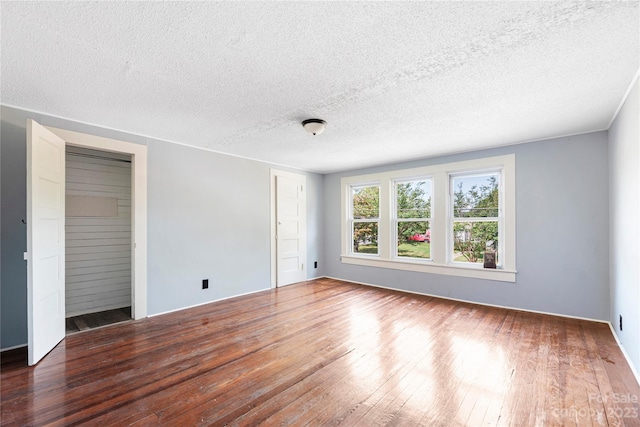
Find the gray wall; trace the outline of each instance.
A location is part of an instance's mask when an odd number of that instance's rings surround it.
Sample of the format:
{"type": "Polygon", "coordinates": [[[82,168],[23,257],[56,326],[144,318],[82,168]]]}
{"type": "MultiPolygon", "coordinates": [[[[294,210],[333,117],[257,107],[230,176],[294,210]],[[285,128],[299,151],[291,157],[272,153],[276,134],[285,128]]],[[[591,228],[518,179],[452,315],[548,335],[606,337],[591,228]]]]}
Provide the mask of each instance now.
{"type": "Polygon", "coordinates": [[[610,275],[611,301],[610,320],[621,343],[637,372],[640,372],[640,209],[640,91],[638,79],[635,84],[627,100],[609,131],[610,212],[610,275]],[[623,330],[619,328],[619,315],[623,315],[623,330]]]}
{"type": "MultiPolygon", "coordinates": [[[[270,168],[284,169],[267,164],[186,147],[166,142],[154,141],[149,144],[149,210],[148,225],[149,263],[148,298],[150,315],[204,302],[205,298],[218,299],[270,288],[270,168]],[[209,278],[209,290],[201,290],[201,280],[209,278]]],[[[322,199],[322,177],[316,174],[304,173],[307,177],[308,243],[307,266],[318,260],[320,266],[322,212],[318,207],[322,199]]],[[[319,268],[308,270],[309,279],[318,275],[319,268]]]]}
{"type": "Polygon", "coordinates": [[[23,218],[26,222],[26,153],[24,121],[21,126],[5,120],[5,112],[3,108],[0,132],[0,144],[1,158],[0,173],[1,191],[0,208],[1,212],[0,235],[1,239],[0,298],[0,348],[7,348],[24,344],[27,336],[27,324],[26,309],[27,305],[26,272],[26,264],[23,258],[23,254],[26,250],[26,227],[22,222],[23,218]],[[14,143],[21,140],[23,143],[14,143]]]}
{"type": "MultiPolygon", "coordinates": [[[[505,306],[604,320],[610,319],[608,238],[609,218],[608,200],[607,131],[571,137],[324,176],[307,173],[308,264],[319,261],[319,270],[309,270],[309,278],[324,275],[412,291],[505,306]],[[508,283],[340,264],[340,180],[342,176],[498,155],[516,153],[517,201],[517,283],[508,283]]],[[[1,347],[6,348],[26,343],[26,266],[21,254],[26,250],[26,231],[20,220],[25,217],[25,121],[29,116],[46,125],[149,145],[148,187],[149,313],[154,314],[269,287],[269,169],[272,165],[223,155],[9,108],[2,106],[1,147],[2,212],[1,217],[1,347]],[[202,278],[210,278],[210,290],[199,289],[202,278]]],[[[637,307],[631,315],[638,317],[637,307]]]]}
{"type": "MultiPolygon", "coordinates": [[[[44,125],[147,145],[148,149],[148,311],[151,315],[270,287],[269,169],[294,170],[192,148],[3,106],[1,112],[1,183],[2,187],[1,240],[1,324],[0,349],[26,344],[27,339],[26,316],[26,265],[22,255],[26,248],[26,230],[20,220],[26,217],[26,118],[32,118],[44,125]],[[209,290],[201,290],[201,281],[210,278],[209,290]]],[[[320,268],[307,271],[310,278],[324,275],[322,215],[323,178],[318,174],[299,172],[307,176],[307,202],[308,266],[317,260],[320,268]]]]}
{"type": "Polygon", "coordinates": [[[324,176],[325,242],[326,275],[333,277],[381,286],[477,302],[601,320],[609,320],[608,249],[608,205],[607,131],[570,137],[380,167],[327,175],[324,176]],[[342,264],[340,258],[340,177],[508,154],[516,154],[517,283],[509,283],[342,264]]]}

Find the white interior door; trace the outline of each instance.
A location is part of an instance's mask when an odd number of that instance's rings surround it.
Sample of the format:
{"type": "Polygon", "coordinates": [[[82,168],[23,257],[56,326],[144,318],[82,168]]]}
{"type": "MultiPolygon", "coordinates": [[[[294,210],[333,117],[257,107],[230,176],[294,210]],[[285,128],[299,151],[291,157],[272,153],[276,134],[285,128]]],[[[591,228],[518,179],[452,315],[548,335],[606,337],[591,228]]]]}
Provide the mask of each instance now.
{"type": "Polygon", "coordinates": [[[65,336],[65,164],[65,141],[34,121],[28,119],[27,128],[27,252],[24,257],[27,261],[28,321],[28,364],[34,365],[59,343],[65,336]]]}
{"type": "Polygon", "coordinates": [[[277,287],[306,280],[307,276],[306,259],[306,194],[304,190],[305,176],[292,174],[282,175],[278,174],[275,176],[276,182],[276,250],[277,254],[276,265],[277,287]]]}

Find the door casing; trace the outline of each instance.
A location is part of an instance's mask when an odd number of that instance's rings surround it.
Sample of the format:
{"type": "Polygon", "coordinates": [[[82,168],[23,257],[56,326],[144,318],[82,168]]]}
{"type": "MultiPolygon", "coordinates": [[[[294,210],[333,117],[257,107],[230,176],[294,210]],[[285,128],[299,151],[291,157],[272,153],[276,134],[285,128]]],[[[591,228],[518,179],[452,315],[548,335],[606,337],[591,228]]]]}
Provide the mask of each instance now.
{"type": "Polygon", "coordinates": [[[137,319],[147,317],[147,146],[108,138],[51,127],[45,127],[66,141],[67,145],[89,148],[105,151],[131,155],[132,167],[132,257],[131,261],[132,277],[132,318],[137,319]]]}

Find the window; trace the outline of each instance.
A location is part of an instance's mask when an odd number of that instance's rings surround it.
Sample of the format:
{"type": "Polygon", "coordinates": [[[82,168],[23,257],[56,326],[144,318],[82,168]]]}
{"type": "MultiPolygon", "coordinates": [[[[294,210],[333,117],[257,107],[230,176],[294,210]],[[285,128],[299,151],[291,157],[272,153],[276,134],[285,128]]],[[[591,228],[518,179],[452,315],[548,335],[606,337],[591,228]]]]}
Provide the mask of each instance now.
{"type": "Polygon", "coordinates": [[[396,256],[401,257],[423,259],[430,259],[431,235],[430,225],[431,219],[431,179],[415,179],[413,180],[395,182],[395,215],[396,247],[396,256]]]}
{"type": "Polygon", "coordinates": [[[503,156],[342,178],[342,263],[514,282],[516,273],[515,262],[515,155],[503,156]],[[496,252],[497,269],[484,268],[483,257],[487,250],[496,252]]]}
{"type": "Polygon", "coordinates": [[[378,254],[378,235],[380,204],[379,194],[380,186],[355,186],[351,188],[351,199],[352,203],[351,210],[352,214],[351,217],[353,244],[352,252],[360,254],[378,254]]]}
{"type": "Polygon", "coordinates": [[[474,175],[467,174],[450,177],[452,213],[450,227],[453,244],[451,245],[452,251],[449,255],[453,262],[482,263],[485,251],[497,251],[497,265],[500,266],[499,243],[500,230],[502,226],[500,203],[500,172],[492,172],[474,175]]]}

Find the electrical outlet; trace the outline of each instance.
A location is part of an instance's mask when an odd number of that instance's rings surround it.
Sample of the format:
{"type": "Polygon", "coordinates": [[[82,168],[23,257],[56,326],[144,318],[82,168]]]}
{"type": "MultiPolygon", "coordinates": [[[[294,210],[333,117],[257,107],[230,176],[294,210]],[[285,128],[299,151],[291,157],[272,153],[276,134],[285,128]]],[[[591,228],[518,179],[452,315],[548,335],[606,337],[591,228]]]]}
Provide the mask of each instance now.
{"type": "Polygon", "coordinates": [[[619,316],[619,328],[621,332],[623,329],[623,319],[621,313],[619,316]]]}
{"type": "Polygon", "coordinates": [[[202,282],[202,289],[208,289],[209,284],[209,280],[207,279],[203,279],[202,282]]]}
{"type": "Polygon", "coordinates": [[[318,268],[318,263],[316,260],[314,263],[314,268],[318,268]]]}

